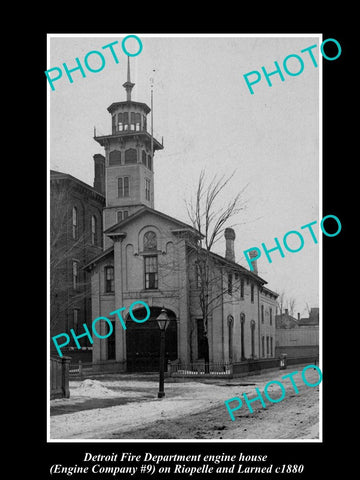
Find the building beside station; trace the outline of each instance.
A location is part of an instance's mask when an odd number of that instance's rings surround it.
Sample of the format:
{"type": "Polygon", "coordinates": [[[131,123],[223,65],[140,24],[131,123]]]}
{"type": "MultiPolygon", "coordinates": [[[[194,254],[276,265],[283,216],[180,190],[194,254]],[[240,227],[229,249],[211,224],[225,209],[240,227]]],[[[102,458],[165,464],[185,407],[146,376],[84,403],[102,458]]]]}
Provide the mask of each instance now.
{"type": "MultiPolygon", "coordinates": [[[[97,189],[97,184],[93,187],[68,174],[62,172],[50,170],[50,274],[49,278],[50,288],[50,331],[52,336],[72,330],[79,333],[84,323],[90,326],[92,321],[91,302],[91,279],[87,271],[83,268],[92,258],[103,250],[102,231],[102,214],[105,203],[104,192],[97,189]]],[[[64,348],[64,354],[87,361],[91,360],[91,343],[85,337],[81,342],[82,348],[81,352],[70,348],[64,348]]],[[[98,156],[94,155],[95,170],[99,177],[98,166],[98,156]]],[[[51,341],[51,350],[55,346],[51,341]]]]}

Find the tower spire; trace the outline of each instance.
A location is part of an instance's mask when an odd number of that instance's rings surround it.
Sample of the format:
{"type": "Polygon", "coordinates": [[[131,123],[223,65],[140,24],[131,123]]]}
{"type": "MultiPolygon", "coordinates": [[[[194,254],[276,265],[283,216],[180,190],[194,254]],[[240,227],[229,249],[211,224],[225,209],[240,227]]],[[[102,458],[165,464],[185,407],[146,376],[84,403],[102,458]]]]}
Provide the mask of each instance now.
{"type": "Polygon", "coordinates": [[[128,55],[127,70],[127,80],[123,85],[124,89],[125,88],[127,96],[127,101],[131,101],[131,91],[135,84],[131,82],[130,77],[130,58],[128,55]]]}

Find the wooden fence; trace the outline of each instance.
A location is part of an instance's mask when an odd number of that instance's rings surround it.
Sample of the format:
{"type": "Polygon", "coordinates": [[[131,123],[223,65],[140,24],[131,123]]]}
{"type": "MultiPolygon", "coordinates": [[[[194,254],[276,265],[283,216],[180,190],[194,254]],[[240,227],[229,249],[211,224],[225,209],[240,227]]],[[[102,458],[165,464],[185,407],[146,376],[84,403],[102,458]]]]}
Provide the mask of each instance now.
{"type": "MultiPolygon", "coordinates": [[[[169,362],[168,369],[169,376],[174,377],[213,378],[215,377],[222,378],[230,378],[260,373],[265,370],[280,368],[280,358],[250,359],[231,364],[222,362],[210,363],[206,368],[204,363],[196,363],[188,364],[177,362],[169,362]]],[[[292,358],[287,357],[286,362],[287,366],[299,364],[318,364],[318,355],[309,355],[305,356],[292,358]]]]}
{"type": "Polygon", "coordinates": [[[51,356],[50,361],[50,399],[61,398],[70,398],[69,380],[69,375],[70,357],[59,357],[51,356]]]}

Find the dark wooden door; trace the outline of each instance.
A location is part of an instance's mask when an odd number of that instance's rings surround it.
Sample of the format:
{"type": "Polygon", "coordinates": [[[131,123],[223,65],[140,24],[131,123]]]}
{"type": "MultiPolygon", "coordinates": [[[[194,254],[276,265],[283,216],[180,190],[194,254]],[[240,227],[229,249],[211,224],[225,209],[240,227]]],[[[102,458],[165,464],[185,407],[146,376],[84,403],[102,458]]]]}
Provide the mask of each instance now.
{"type": "MultiPolygon", "coordinates": [[[[152,307],[151,310],[151,317],[144,323],[137,323],[130,319],[127,320],[126,325],[127,372],[159,372],[160,350],[160,330],[156,318],[160,313],[161,309],[152,307]]],[[[175,360],[177,357],[177,330],[175,316],[169,314],[170,322],[165,334],[165,370],[168,360],[175,360]]],[[[137,318],[141,318],[139,315],[137,318]]]]}

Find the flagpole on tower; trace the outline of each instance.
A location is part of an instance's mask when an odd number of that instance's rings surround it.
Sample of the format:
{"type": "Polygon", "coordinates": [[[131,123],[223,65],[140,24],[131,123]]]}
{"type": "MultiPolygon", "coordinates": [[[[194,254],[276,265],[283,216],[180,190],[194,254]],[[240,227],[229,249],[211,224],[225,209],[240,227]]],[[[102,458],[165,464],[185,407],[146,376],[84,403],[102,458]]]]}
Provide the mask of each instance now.
{"type": "MultiPolygon", "coordinates": [[[[151,166],[153,170],[153,88],[154,80],[153,76],[150,80],[151,84],[151,161],[152,165],[151,166]]],[[[155,72],[155,69],[153,69],[153,72],[155,72]]]]}

